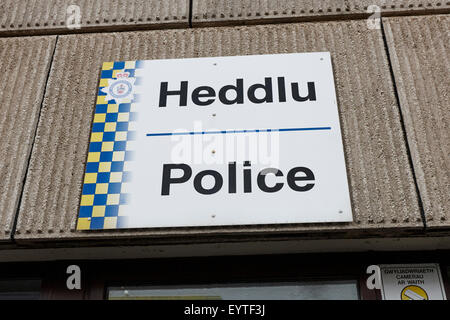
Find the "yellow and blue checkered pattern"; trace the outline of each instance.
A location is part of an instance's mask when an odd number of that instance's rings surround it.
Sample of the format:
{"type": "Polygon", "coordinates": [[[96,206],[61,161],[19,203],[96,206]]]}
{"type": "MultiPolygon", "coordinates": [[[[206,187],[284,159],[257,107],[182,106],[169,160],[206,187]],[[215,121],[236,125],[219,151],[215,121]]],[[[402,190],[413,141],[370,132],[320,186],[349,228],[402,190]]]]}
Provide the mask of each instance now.
{"type": "Polygon", "coordinates": [[[130,78],[135,78],[134,86],[139,85],[139,80],[136,76],[136,70],[142,68],[143,61],[123,61],[121,62],[107,62],[103,63],[94,117],[84,178],[77,226],[77,230],[115,229],[127,227],[127,219],[124,208],[129,204],[130,196],[127,192],[128,186],[132,178],[129,169],[130,162],[133,158],[133,144],[136,137],[135,124],[137,117],[137,103],[140,96],[135,92],[127,101],[122,99],[119,104],[115,99],[107,100],[108,95],[102,89],[109,86],[110,79],[115,80],[117,73],[127,72],[130,78]]]}

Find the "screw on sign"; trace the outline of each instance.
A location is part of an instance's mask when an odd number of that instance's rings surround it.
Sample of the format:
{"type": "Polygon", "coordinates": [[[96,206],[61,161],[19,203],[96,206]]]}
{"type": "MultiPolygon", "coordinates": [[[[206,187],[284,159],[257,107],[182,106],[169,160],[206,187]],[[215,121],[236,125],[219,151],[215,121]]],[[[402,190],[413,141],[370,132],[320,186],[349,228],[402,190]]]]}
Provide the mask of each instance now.
{"type": "Polygon", "coordinates": [[[426,292],[423,288],[413,285],[411,285],[404,288],[401,293],[401,300],[428,300],[428,296],[426,292]]]}

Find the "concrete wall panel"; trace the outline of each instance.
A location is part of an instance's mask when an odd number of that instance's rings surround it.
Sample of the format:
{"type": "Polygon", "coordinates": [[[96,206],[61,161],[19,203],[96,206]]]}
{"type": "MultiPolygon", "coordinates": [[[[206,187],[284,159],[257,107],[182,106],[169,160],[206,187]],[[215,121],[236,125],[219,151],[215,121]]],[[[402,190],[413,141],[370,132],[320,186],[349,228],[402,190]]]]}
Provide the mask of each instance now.
{"type": "Polygon", "coordinates": [[[408,158],[396,99],[381,31],[368,29],[365,21],[337,22],[195,29],[60,36],[46,94],[19,215],[16,239],[23,242],[47,239],[67,240],[72,239],[104,239],[110,237],[131,241],[148,238],[152,241],[177,241],[199,241],[206,236],[224,241],[227,235],[234,237],[267,237],[274,235],[293,233],[314,238],[343,237],[359,237],[380,234],[397,236],[405,232],[412,232],[423,229],[416,191],[408,158]],[[100,68],[103,61],[280,53],[330,51],[333,61],[354,214],[354,223],[330,224],[188,228],[124,231],[76,232],[75,228],[93,111],[100,68]]]}
{"type": "Polygon", "coordinates": [[[412,14],[436,12],[448,12],[450,9],[450,2],[439,0],[325,0],[279,0],[275,1],[269,0],[193,0],[192,19],[193,26],[208,26],[217,25],[259,23],[283,21],[288,21],[293,22],[297,21],[316,20],[344,19],[365,17],[371,15],[374,11],[367,12],[370,6],[375,5],[380,8],[382,15],[393,15],[412,14]]]}
{"type": "Polygon", "coordinates": [[[54,49],[56,36],[49,37],[31,37],[0,39],[0,72],[1,76],[0,87],[0,241],[10,239],[11,233],[21,194],[26,171],[34,137],[47,78],[54,49]]]}
{"type": "Polygon", "coordinates": [[[189,0],[66,0],[0,0],[0,36],[5,35],[81,32],[107,30],[112,31],[127,30],[139,28],[143,29],[177,27],[187,27],[189,15],[189,0]],[[80,21],[80,29],[71,29],[66,26],[75,22],[75,11],[68,7],[72,5],[79,5],[80,21]]]}
{"type": "Polygon", "coordinates": [[[404,117],[408,141],[411,148],[411,152],[418,185],[425,212],[427,227],[450,227],[450,96],[449,92],[450,84],[450,15],[435,15],[433,16],[388,18],[384,20],[385,30],[402,112],[404,117]]]}

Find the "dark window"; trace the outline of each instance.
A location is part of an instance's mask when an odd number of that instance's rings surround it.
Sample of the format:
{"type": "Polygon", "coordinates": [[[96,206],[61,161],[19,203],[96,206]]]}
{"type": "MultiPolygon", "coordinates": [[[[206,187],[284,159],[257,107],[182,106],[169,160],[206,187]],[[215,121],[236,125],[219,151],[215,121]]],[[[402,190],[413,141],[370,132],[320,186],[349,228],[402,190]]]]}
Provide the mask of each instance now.
{"type": "Polygon", "coordinates": [[[0,300],[36,300],[40,299],[41,284],[41,280],[35,279],[13,279],[9,280],[0,280],[0,300]]]}
{"type": "Polygon", "coordinates": [[[247,283],[215,284],[211,285],[169,286],[146,286],[112,287],[108,289],[108,299],[117,300],[178,300],[182,299],[205,300],[222,300],[291,300],[355,300],[359,299],[357,287],[357,281],[319,281],[315,282],[311,282],[247,283]]]}

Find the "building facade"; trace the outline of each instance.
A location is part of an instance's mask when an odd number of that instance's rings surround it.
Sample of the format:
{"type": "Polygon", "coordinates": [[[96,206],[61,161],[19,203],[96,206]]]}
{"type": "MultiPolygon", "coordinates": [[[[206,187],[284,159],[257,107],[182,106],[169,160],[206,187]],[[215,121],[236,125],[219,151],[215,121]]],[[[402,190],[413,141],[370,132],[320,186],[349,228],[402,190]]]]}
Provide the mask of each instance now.
{"type": "Polygon", "coordinates": [[[381,299],[381,290],[366,288],[367,267],[371,265],[437,263],[448,298],[450,294],[450,103],[449,24],[450,2],[435,0],[321,0],[265,1],[235,0],[101,0],[28,0],[24,1],[0,0],[0,133],[0,297],[97,299],[186,295],[190,296],[241,297],[237,287],[245,287],[251,298],[289,298],[291,287],[316,288],[293,297],[313,298],[381,299]],[[100,230],[76,230],[94,111],[103,62],[206,57],[236,56],[327,51],[331,54],[353,216],[353,223],[278,224],[109,230],[106,225],[100,230]],[[73,264],[81,268],[82,288],[71,290],[66,286],[67,268],[73,264]],[[207,292],[200,291],[206,286],[217,288],[207,292]]]}

